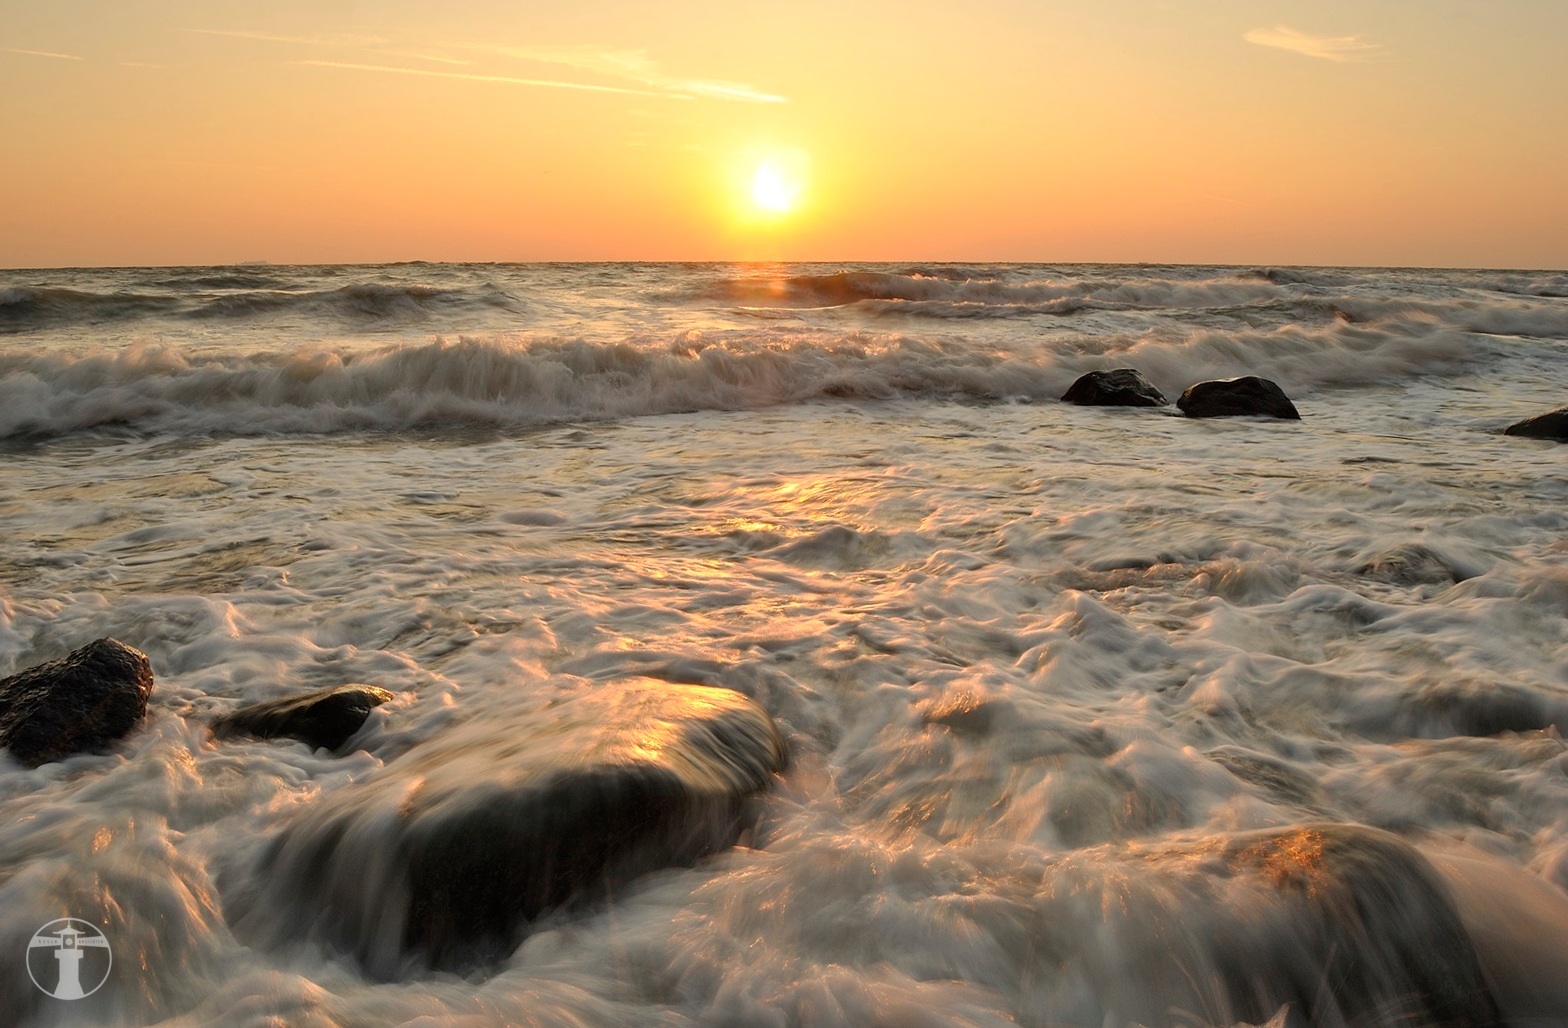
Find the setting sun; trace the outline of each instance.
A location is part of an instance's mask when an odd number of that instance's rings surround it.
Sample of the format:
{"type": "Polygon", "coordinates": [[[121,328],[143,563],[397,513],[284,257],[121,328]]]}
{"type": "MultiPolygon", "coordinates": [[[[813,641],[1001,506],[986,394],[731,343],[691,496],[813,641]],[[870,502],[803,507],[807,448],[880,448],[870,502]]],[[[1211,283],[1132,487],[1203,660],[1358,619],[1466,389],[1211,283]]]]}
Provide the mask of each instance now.
{"type": "Polygon", "coordinates": [[[792,151],[767,155],[757,166],[750,181],[750,201],[757,210],[768,215],[783,215],[795,210],[803,203],[806,183],[806,162],[803,154],[792,151]]]}

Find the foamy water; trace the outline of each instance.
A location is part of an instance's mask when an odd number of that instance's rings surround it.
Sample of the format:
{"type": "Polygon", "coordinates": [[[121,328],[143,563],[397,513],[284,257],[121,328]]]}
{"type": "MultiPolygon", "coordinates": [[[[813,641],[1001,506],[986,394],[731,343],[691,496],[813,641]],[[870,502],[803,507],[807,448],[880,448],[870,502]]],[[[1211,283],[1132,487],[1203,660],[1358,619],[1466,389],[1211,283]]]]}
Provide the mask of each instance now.
{"type": "Polygon", "coordinates": [[[1225,1008],[1209,980],[1234,975],[1238,917],[1266,918],[1270,903],[1188,857],[1258,829],[1340,822],[1391,830],[1432,859],[1514,1024],[1568,1022],[1568,485],[1561,446],[1500,435],[1509,422],[1562,404],[1568,372],[1568,277],[1561,273],[1082,267],[409,266],[0,272],[1,675],[110,634],[149,654],[158,680],[147,725],[112,751],[27,770],[0,757],[0,979],[4,1021],[288,1025],[474,1024],[1228,1024],[1274,1013],[1225,1008]],[[694,867],[656,873],[596,908],[547,918],[494,975],[374,981],[341,954],[235,937],[223,906],[291,816],[471,718],[513,717],[630,674],[729,687],[757,699],[781,723],[793,759],[743,846],[694,867]],[[1285,387],[1303,421],[1188,421],[1168,411],[1074,408],[1056,399],[1083,370],[1136,366],[1171,397],[1200,379],[1258,373],[1285,387]],[[343,758],[290,743],[210,739],[204,723],[242,703],[349,681],[394,691],[343,758]],[[42,1000],[19,968],[32,932],[62,915],[102,925],[117,961],[109,983],[86,1001],[42,1000]]]}

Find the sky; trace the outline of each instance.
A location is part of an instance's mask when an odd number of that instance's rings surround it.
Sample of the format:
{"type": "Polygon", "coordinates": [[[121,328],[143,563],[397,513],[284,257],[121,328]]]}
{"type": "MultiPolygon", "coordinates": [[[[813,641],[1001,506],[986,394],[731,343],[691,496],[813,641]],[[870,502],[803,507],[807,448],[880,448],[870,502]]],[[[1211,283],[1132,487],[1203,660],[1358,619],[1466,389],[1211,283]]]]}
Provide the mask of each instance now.
{"type": "Polygon", "coordinates": [[[725,260],[1118,262],[1568,268],[1568,0],[929,0],[549,2],[503,0],[0,0],[0,267],[431,261],[725,260]]]}

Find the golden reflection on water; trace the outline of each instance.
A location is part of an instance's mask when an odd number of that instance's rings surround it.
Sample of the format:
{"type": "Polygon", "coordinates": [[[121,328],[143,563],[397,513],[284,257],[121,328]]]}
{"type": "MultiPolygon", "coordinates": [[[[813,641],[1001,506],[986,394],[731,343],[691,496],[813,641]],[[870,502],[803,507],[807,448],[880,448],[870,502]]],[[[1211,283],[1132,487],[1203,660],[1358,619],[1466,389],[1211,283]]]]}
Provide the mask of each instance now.
{"type": "Polygon", "coordinates": [[[391,778],[402,792],[398,805],[404,812],[463,791],[480,768],[489,779],[516,784],[558,772],[562,766],[617,766],[659,764],[700,787],[716,775],[733,779],[732,785],[746,791],[760,787],[766,775],[784,764],[784,750],[765,713],[747,698],[730,690],[634,678],[528,713],[525,730],[501,712],[469,722],[424,748],[391,778]],[[738,735],[764,740],[762,751],[772,750],[772,768],[735,765],[727,738],[738,735]]]}
{"type": "Polygon", "coordinates": [[[1300,829],[1245,848],[1237,855],[1244,864],[1257,867],[1269,883],[1277,889],[1304,890],[1309,895],[1317,895],[1329,881],[1331,876],[1324,858],[1324,836],[1314,829],[1300,829]]]}

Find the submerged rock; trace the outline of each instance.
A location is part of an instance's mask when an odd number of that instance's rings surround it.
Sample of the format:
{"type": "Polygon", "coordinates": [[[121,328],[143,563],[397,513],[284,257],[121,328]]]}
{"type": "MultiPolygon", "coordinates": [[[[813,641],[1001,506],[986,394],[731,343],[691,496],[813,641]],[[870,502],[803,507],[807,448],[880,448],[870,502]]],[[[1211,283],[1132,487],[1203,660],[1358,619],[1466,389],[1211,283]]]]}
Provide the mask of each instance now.
{"type": "Polygon", "coordinates": [[[535,917],[556,908],[599,897],[652,869],[688,864],[733,844],[743,827],[750,797],[764,789],[785,763],[785,747],[769,715],[752,701],[725,689],[640,681],[602,686],[583,696],[518,716],[481,716],[411,750],[365,782],[345,787],[303,813],[272,841],[251,879],[227,891],[235,929],[266,944],[311,937],[353,954],[373,976],[391,978],[426,968],[466,971],[492,964],[514,949],[535,917]]]}
{"type": "Polygon", "coordinates": [[[1500,683],[1476,684],[1445,684],[1406,698],[1388,720],[1396,735],[1429,738],[1460,736],[1486,737],[1508,732],[1521,733],[1555,729],[1560,732],[1568,728],[1568,704],[1539,691],[1522,686],[1500,683]]]}
{"type": "MultiPolygon", "coordinates": [[[[1499,1024],[1498,1010],[1472,942],[1435,868],[1408,843],[1381,831],[1353,825],[1324,825],[1238,837],[1228,845],[1225,856],[1234,873],[1261,879],[1294,913],[1284,937],[1267,935],[1233,951],[1239,967],[1251,974],[1271,958],[1278,983],[1296,994],[1278,996],[1312,1024],[1392,1023],[1481,1026],[1499,1024]]],[[[1257,988],[1253,981],[1232,980],[1232,988],[1243,994],[1257,988]]]]}
{"type": "Polygon", "coordinates": [[[0,681],[0,746],[7,747],[18,762],[35,767],[77,753],[99,749],[125,735],[143,720],[155,679],[147,655],[112,638],[101,638],[71,652],[67,656],[32,667],[0,681]]]}
{"type": "Polygon", "coordinates": [[[249,735],[268,739],[284,737],[300,740],[315,748],[338,749],[363,725],[372,709],[390,700],[393,695],[389,690],[367,685],[345,685],[248,705],[215,720],[211,726],[217,736],[249,735]]]}
{"type": "Polygon", "coordinates": [[[1374,553],[1356,568],[1357,573],[1391,584],[1407,586],[1454,583],[1473,577],[1480,572],[1459,559],[1447,554],[1442,554],[1418,542],[1374,553]]]}
{"type": "Polygon", "coordinates": [[[1254,376],[1246,376],[1233,379],[1201,382],[1188,388],[1177,401],[1177,405],[1186,416],[1196,418],[1241,416],[1265,416],[1299,421],[1299,412],[1277,383],[1254,376]]]}
{"type": "Polygon", "coordinates": [[[1168,405],[1166,397],[1137,370],[1128,368],[1093,371],[1079,377],[1062,397],[1063,401],[1081,405],[1155,407],[1168,405]]]}
{"type": "Polygon", "coordinates": [[[1238,834],[1176,846],[1137,848],[1119,853],[1091,850],[1065,859],[1047,877],[1045,918],[1060,917],[1077,933],[1100,940],[1065,967],[1103,985],[1106,1022],[1159,1024],[1263,1022],[1286,1010],[1284,1025],[1440,1025],[1484,1027],[1500,1025],[1498,1007],[1473,942],[1436,867],[1405,841],[1382,831],[1355,825],[1325,824],[1238,834]],[[1192,1012],[1190,1020],[1173,1020],[1172,1011],[1192,1012]]]}
{"type": "Polygon", "coordinates": [[[1552,411],[1528,418],[1511,425],[1504,430],[1506,435],[1546,439],[1561,441],[1568,441],[1568,405],[1552,411]]]}

